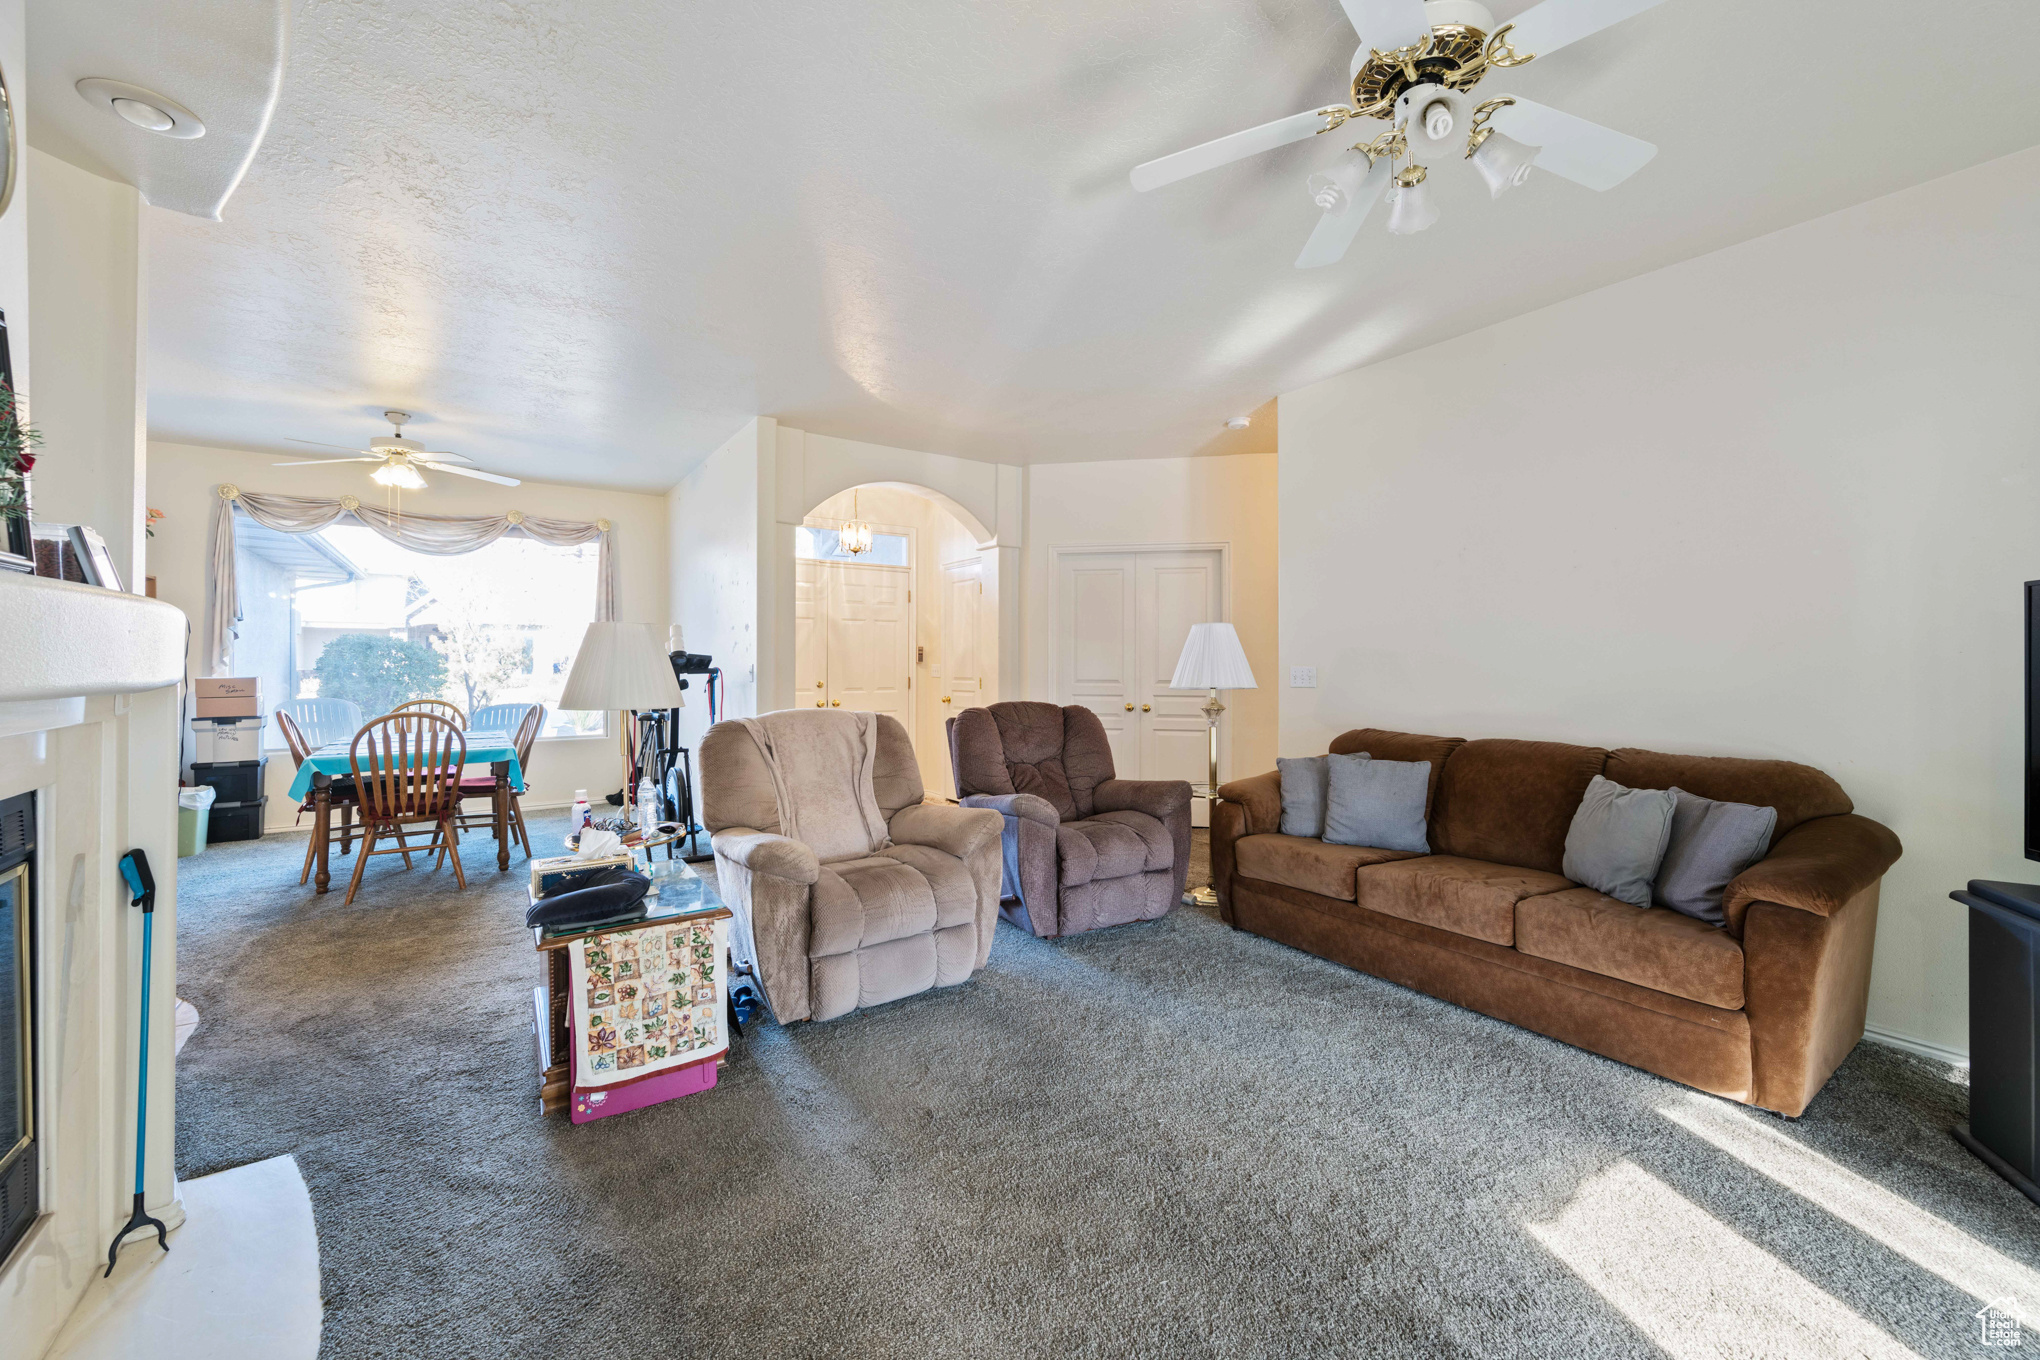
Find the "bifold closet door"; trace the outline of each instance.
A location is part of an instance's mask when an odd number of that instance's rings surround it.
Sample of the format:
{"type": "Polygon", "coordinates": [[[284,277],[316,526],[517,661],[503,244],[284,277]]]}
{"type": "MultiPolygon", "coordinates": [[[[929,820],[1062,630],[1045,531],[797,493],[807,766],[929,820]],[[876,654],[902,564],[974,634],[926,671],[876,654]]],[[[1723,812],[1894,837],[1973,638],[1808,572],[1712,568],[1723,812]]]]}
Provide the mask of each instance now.
{"type": "MultiPolygon", "coordinates": [[[[1190,625],[1220,619],[1223,603],[1221,555],[1217,550],[1156,550],[1118,553],[1065,552],[1058,555],[1058,701],[1089,707],[1098,715],[1110,738],[1117,775],[1130,779],[1182,779],[1200,785],[1207,779],[1205,692],[1173,690],[1168,686],[1190,625]]],[[[1204,826],[1207,812],[1201,801],[1193,801],[1193,822],[1204,826]]]]}
{"type": "MultiPolygon", "coordinates": [[[[1222,606],[1219,553],[1210,550],[1140,553],[1136,575],[1141,734],[1140,779],[1180,779],[1201,786],[1209,779],[1208,724],[1203,709],[1209,691],[1174,690],[1169,685],[1191,625],[1220,619],[1222,606]]],[[[1203,799],[1192,800],[1193,825],[1206,825],[1209,808],[1203,799]]]]}

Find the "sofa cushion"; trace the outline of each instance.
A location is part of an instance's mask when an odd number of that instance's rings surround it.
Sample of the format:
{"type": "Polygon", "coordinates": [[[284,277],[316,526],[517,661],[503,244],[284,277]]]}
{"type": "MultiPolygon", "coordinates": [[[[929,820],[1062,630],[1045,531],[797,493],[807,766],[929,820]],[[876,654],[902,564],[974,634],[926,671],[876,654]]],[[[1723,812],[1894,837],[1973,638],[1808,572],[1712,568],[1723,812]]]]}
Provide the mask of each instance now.
{"type": "Polygon", "coordinates": [[[1332,740],[1328,748],[1330,754],[1350,754],[1364,752],[1377,759],[1414,762],[1427,761],[1431,764],[1430,782],[1427,791],[1426,818],[1433,814],[1442,772],[1451,753],[1463,744],[1463,739],[1371,729],[1353,729],[1332,740]]]}
{"type": "Polygon", "coordinates": [[[1505,946],[1515,943],[1516,904],[1523,898],[1560,891],[1573,886],[1558,874],[1460,857],[1436,855],[1360,868],[1356,873],[1356,903],[1363,908],[1505,946]]]}
{"type": "Polygon", "coordinates": [[[1358,754],[1329,756],[1329,791],[1322,838],[1333,844],[1372,846],[1418,853],[1429,853],[1425,807],[1430,772],[1429,762],[1404,762],[1370,758],[1358,754]]]}
{"type": "Polygon", "coordinates": [[[1631,789],[1595,775],[1581,801],[1566,836],[1562,872],[1573,881],[1639,907],[1651,906],[1652,886],[1669,844],[1674,814],[1674,796],[1668,791],[1631,789]]]}
{"type": "Polygon", "coordinates": [[[1327,803],[1330,756],[1277,759],[1281,806],[1279,828],[1283,835],[1314,838],[1322,836],[1327,803]]]}
{"type": "Polygon", "coordinates": [[[1851,813],[1854,807],[1849,797],[1831,777],[1816,768],[1790,761],[1668,754],[1634,748],[1621,748],[1610,752],[1602,774],[1632,788],[1670,789],[1674,785],[1694,795],[1711,800],[1773,807],[1777,813],[1774,839],[1813,818],[1851,813]]]}
{"type": "Polygon", "coordinates": [[[1235,868],[1239,875],[1350,902],[1356,899],[1355,872],[1363,866],[1414,858],[1416,853],[1358,846],[1332,845],[1318,839],[1274,834],[1247,835],[1234,842],[1235,868]]]}
{"type": "Polygon", "coordinates": [[[1555,875],[1562,872],[1565,837],[1590,779],[1602,772],[1606,750],[1554,742],[1490,739],[1466,742],[1451,753],[1447,761],[1432,814],[1430,843],[1438,854],[1520,866],[1555,875]]]}
{"type": "Polygon", "coordinates": [[[1061,823],[1055,830],[1062,885],[1066,887],[1123,877],[1170,865],[1174,845],[1160,821],[1143,813],[1124,811],[1061,823]]]}
{"type": "Polygon", "coordinates": [[[1653,904],[1714,925],[1725,925],[1723,902],[1727,884],[1764,856],[1771,842],[1777,815],[1774,807],[1716,801],[1674,787],[1669,791],[1675,799],[1671,839],[1653,887],[1653,904]]]}
{"type": "Polygon", "coordinates": [[[1046,799],[1065,820],[1088,816],[1094,809],[1095,786],[1114,775],[1109,739],[1095,713],[1081,706],[1062,707],[1042,702],[1004,702],[959,713],[949,727],[952,759],[962,791],[974,794],[1028,793],[1046,799]]]}
{"type": "Polygon", "coordinates": [[[1526,898],[1516,905],[1516,948],[1520,952],[1727,1010],[1739,1010],[1744,1004],[1744,956],[1738,943],[1723,930],[1670,910],[1638,908],[1585,887],[1526,898]]]}

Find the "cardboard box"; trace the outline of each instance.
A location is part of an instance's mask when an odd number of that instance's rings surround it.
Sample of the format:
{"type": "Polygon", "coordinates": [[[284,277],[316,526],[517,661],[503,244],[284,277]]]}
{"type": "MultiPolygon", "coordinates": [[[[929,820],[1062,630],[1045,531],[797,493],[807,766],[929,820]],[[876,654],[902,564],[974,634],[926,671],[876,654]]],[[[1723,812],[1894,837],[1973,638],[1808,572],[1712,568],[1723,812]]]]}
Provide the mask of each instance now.
{"type": "Polygon", "coordinates": [[[530,864],[530,889],[534,896],[541,897],[578,888],[597,873],[612,867],[631,867],[635,861],[628,850],[616,854],[585,859],[572,855],[533,859],[530,864]]]}
{"type": "Polygon", "coordinates": [[[259,695],[250,695],[243,697],[200,697],[195,700],[195,717],[202,719],[225,718],[260,718],[263,714],[262,703],[259,695]]]}
{"type": "Polygon", "coordinates": [[[193,696],[200,699],[219,698],[246,698],[259,702],[261,691],[260,677],[203,677],[193,681],[193,696]]]}

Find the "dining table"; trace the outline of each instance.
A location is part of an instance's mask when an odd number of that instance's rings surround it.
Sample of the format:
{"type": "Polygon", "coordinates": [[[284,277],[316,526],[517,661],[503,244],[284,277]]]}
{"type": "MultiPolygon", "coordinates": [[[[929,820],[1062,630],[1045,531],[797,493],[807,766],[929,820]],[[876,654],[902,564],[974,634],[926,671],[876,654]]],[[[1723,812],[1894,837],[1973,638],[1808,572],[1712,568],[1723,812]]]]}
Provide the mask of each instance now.
{"type": "MultiPolygon", "coordinates": [[[[316,848],[315,892],[322,894],[329,890],[330,878],[328,863],[332,829],[332,788],[335,778],[352,776],[351,738],[327,744],[311,752],[299,766],[288,795],[301,804],[309,795],[316,819],[313,832],[316,848]]],[[[510,859],[509,817],[512,793],[522,788],[522,772],[512,732],[467,732],[465,766],[488,765],[493,778],[492,813],[498,871],[508,871],[510,859]]]]}

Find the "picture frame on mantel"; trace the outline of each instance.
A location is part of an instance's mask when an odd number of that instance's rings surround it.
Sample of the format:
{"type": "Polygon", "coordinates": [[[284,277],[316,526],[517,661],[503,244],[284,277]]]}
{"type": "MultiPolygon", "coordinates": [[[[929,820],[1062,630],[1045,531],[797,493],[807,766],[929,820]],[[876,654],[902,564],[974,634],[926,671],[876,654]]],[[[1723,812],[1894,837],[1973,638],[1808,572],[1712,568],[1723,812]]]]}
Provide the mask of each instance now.
{"type": "Polygon", "coordinates": [[[117,591],[126,590],[103,537],[90,525],[72,525],[67,529],[71,548],[83,572],[85,583],[117,591]]]}

